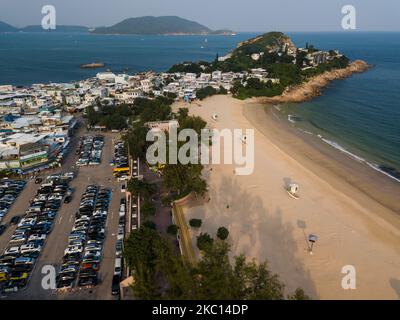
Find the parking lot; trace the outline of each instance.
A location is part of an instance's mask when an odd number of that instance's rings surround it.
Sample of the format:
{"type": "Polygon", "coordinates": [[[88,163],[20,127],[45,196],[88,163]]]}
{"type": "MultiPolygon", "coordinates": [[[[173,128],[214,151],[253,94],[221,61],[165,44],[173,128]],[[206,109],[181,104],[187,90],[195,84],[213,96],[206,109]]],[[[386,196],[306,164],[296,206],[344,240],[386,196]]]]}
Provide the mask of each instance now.
{"type": "Polygon", "coordinates": [[[78,155],[78,159],[76,162],[76,166],[89,166],[100,165],[103,151],[104,141],[104,135],[88,135],[79,137],[78,143],[75,150],[75,154],[78,155]]]}
{"type": "MultiPolygon", "coordinates": [[[[14,203],[20,195],[26,184],[26,182],[22,180],[10,179],[1,179],[0,182],[0,223],[3,220],[14,203]]],[[[6,225],[0,224],[0,236],[4,231],[6,225]]]]}
{"type": "MultiPolygon", "coordinates": [[[[121,184],[113,178],[112,169],[107,161],[103,160],[99,165],[78,167],[75,165],[78,158],[74,151],[78,145],[79,136],[72,141],[71,150],[59,171],[77,171],[77,176],[68,184],[74,190],[70,202],[62,205],[55,219],[52,232],[48,236],[46,244],[42,250],[31,276],[28,285],[24,290],[4,296],[1,298],[15,299],[116,299],[111,293],[111,288],[115,265],[116,251],[115,247],[118,234],[120,200],[124,195],[121,191],[121,184]],[[76,286],[63,292],[56,290],[46,290],[42,288],[42,280],[44,275],[40,272],[44,266],[51,265],[58,271],[63,262],[63,257],[68,246],[68,238],[74,226],[77,212],[80,206],[81,198],[88,185],[96,185],[110,188],[111,194],[107,220],[105,222],[105,239],[102,252],[101,266],[98,273],[99,285],[89,288],[76,286]]],[[[33,199],[39,187],[31,179],[18,198],[5,218],[5,222],[9,223],[13,216],[23,214],[29,206],[29,200],[33,199]]],[[[105,133],[103,151],[112,156],[116,135],[111,133],[105,133]]],[[[0,249],[4,250],[8,243],[15,228],[11,225],[0,238],[0,249]]]]}

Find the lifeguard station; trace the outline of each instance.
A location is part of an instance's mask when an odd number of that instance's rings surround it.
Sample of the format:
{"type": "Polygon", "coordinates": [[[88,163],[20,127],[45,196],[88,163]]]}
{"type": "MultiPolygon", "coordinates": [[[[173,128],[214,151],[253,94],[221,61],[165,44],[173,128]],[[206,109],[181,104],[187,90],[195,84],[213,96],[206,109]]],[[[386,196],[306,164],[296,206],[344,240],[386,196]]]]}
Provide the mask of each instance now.
{"type": "Polygon", "coordinates": [[[291,197],[295,199],[299,199],[299,194],[298,196],[299,190],[299,186],[297,184],[293,183],[289,185],[286,190],[291,197]]]}

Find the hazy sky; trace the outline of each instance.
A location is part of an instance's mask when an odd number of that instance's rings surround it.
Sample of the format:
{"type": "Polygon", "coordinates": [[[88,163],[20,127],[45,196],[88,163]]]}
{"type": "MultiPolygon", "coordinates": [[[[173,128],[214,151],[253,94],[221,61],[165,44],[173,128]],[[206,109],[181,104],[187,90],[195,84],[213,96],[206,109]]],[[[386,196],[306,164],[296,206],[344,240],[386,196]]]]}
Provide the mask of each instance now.
{"type": "Polygon", "coordinates": [[[159,16],[164,15],[175,15],[199,22],[213,29],[228,28],[237,31],[267,31],[271,30],[292,31],[326,31],[341,30],[342,6],[350,4],[356,7],[357,13],[357,29],[363,31],[371,30],[382,31],[400,31],[400,0],[255,0],[0,0],[0,20],[19,27],[32,24],[40,24],[42,18],[41,11],[42,6],[49,4],[54,5],[57,11],[57,24],[96,26],[111,25],[129,17],[135,17],[147,15],[159,16]]]}

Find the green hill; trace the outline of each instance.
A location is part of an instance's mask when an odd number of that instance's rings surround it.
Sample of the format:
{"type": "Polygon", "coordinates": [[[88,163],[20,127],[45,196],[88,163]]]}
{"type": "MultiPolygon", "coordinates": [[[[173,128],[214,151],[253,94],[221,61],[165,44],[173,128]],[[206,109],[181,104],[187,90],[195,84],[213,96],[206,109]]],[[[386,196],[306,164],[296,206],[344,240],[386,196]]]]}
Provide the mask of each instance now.
{"type": "Polygon", "coordinates": [[[344,68],[348,66],[349,60],[346,56],[339,54],[332,50],[328,52],[323,53],[312,46],[307,46],[300,50],[295,46],[290,38],[281,32],[269,32],[238,44],[236,49],[224,57],[217,56],[215,60],[211,62],[200,61],[198,62],[185,62],[172,66],[169,70],[170,73],[189,72],[198,74],[203,73],[210,73],[217,70],[224,72],[247,72],[251,74],[253,69],[258,69],[263,75],[245,77],[242,81],[237,81],[231,90],[234,95],[239,98],[245,98],[257,96],[273,96],[280,95],[287,87],[299,84],[311,77],[334,69],[344,68]],[[312,56],[314,53],[326,55],[324,61],[315,63],[312,56]],[[264,78],[263,82],[260,78],[264,78]]]}
{"type": "Polygon", "coordinates": [[[8,24],[1,21],[0,22],[0,32],[14,32],[18,31],[18,29],[8,24]]]}
{"type": "Polygon", "coordinates": [[[125,20],[112,26],[96,28],[92,33],[99,34],[126,34],[149,35],[187,34],[210,34],[214,32],[211,29],[196,22],[188,20],[175,16],[160,16],[162,17],[144,16],[146,17],[130,18],[125,20]]]}
{"type": "Polygon", "coordinates": [[[56,29],[52,29],[48,30],[43,29],[41,25],[31,25],[20,29],[20,31],[25,32],[68,32],[68,33],[72,32],[76,32],[85,33],[89,32],[89,28],[88,27],[80,26],[74,26],[58,25],[57,24],[56,29]]]}

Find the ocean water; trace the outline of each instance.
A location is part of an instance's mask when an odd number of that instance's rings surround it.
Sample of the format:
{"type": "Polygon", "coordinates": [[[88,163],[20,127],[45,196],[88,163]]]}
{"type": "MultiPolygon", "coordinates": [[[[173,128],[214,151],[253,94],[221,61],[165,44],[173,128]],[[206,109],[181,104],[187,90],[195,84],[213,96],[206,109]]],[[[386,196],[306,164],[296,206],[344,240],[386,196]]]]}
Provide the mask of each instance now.
{"type": "MultiPolygon", "coordinates": [[[[333,147],[345,152],[356,161],[365,161],[377,169],[383,169],[400,180],[400,109],[400,33],[342,33],[289,33],[296,45],[304,47],[306,42],[322,49],[338,49],[352,59],[362,59],[375,66],[367,72],[342,80],[335,81],[324,91],[323,95],[305,103],[280,106],[284,114],[296,116],[296,127],[319,136],[333,147]]],[[[191,60],[213,60],[217,54],[222,55],[235,48],[237,43],[256,35],[256,33],[240,33],[235,36],[126,36],[75,34],[10,33],[0,35],[0,84],[29,85],[33,83],[66,82],[92,77],[99,71],[109,69],[115,72],[165,71],[174,63],[191,60]],[[91,62],[105,62],[107,67],[101,69],[81,69],[79,65],[91,62]]]]}
{"type": "Polygon", "coordinates": [[[217,53],[222,55],[235,47],[237,43],[251,37],[256,34],[243,33],[233,36],[165,36],[107,35],[95,35],[76,33],[10,33],[0,34],[0,84],[29,85],[33,83],[68,82],[75,80],[80,80],[94,76],[97,72],[109,69],[115,72],[127,72],[132,73],[151,70],[156,71],[167,71],[173,64],[185,61],[210,60],[215,59],[217,53]],[[93,62],[102,62],[106,64],[105,68],[95,69],[81,69],[80,65],[93,62]]]}
{"type": "Polygon", "coordinates": [[[381,170],[395,178],[400,182],[400,61],[399,57],[400,49],[400,33],[299,33],[290,35],[297,46],[303,45],[307,42],[324,49],[337,48],[344,53],[351,59],[362,59],[374,66],[367,73],[356,74],[349,78],[335,81],[327,88],[323,92],[321,96],[305,103],[283,106],[284,112],[299,117],[302,121],[295,123],[300,128],[318,135],[325,142],[347,154],[357,161],[364,161],[375,169],[381,170]]]}

